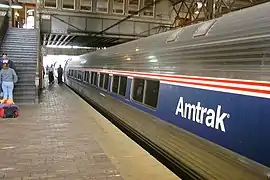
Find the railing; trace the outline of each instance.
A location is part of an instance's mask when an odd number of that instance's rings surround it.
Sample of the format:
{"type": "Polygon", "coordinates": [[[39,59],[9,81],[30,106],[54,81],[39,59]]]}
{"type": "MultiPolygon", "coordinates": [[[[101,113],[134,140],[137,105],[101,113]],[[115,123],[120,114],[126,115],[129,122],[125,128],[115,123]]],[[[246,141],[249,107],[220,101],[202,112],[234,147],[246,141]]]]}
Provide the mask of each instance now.
{"type": "Polygon", "coordinates": [[[5,37],[5,35],[9,26],[9,22],[8,11],[7,11],[4,17],[4,21],[3,19],[1,26],[0,24],[0,48],[5,37]]]}

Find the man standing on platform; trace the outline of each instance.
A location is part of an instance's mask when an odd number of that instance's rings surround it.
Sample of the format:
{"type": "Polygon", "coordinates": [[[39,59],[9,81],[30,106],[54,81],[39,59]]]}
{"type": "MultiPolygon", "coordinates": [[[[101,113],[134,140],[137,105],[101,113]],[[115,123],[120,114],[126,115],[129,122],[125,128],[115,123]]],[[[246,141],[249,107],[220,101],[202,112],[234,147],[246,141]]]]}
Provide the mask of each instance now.
{"type": "Polygon", "coordinates": [[[58,74],[58,84],[62,84],[62,81],[63,69],[60,64],[57,70],[58,74]]]}

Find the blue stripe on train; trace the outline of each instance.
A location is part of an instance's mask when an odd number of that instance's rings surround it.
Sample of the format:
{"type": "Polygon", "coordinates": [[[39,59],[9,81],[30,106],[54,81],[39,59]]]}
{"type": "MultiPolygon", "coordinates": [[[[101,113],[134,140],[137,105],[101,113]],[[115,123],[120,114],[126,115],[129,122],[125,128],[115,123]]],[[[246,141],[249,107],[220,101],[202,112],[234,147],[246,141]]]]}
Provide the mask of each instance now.
{"type": "MultiPolygon", "coordinates": [[[[270,156],[267,155],[270,151],[270,145],[268,142],[270,122],[268,119],[270,116],[270,112],[267,107],[270,107],[270,99],[228,93],[212,91],[166,84],[160,84],[159,104],[157,110],[153,110],[134,102],[125,100],[117,95],[110,93],[105,94],[109,94],[115,98],[141,110],[151,114],[177,126],[231,150],[267,166],[270,167],[270,156]],[[229,113],[229,118],[224,118],[224,124],[225,132],[221,131],[220,125],[218,129],[217,129],[206,126],[205,123],[202,124],[186,118],[182,118],[180,114],[175,115],[176,110],[180,97],[183,97],[183,104],[188,103],[195,106],[200,102],[202,107],[216,111],[218,105],[221,105],[221,113],[229,113]]],[[[127,87],[127,91],[126,98],[129,97],[129,93],[131,88],[132,80],[128,78],[127,87]]]]}

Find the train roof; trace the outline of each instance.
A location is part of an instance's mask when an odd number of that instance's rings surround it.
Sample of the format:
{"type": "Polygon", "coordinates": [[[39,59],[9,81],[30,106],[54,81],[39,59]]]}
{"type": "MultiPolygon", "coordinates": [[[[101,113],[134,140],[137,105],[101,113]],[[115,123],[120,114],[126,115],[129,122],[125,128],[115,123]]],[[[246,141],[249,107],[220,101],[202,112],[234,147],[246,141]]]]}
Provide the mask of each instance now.
{"type": "MultiPolygon", "coordinates": [[[[181,28],[158,34],[121,44],[108,48],[104,50],[100,50],[81,55],[80,58],[86,59],[90,56],[97,54],[107,56],[105,55],[115,54],[121,52],[126,52],[140,50],[149,50],[167,45],[170,45],[170,43],[181,43],[181,45],[192,44],[196,44],[214,41],[220,41],[237,37],[238,38],[244,37],[251,34],[253,30],[255,26],[259,26],[267,31],[270,30],[265,28],[268,27],[269,21],[269,16],[270,2],[269,2],[252,7],[248,8],[226,14],[219,18],[181,28]]],[[[258,35],[263,32],[253,32],[254,33],[259,33],[258,35]]]]}

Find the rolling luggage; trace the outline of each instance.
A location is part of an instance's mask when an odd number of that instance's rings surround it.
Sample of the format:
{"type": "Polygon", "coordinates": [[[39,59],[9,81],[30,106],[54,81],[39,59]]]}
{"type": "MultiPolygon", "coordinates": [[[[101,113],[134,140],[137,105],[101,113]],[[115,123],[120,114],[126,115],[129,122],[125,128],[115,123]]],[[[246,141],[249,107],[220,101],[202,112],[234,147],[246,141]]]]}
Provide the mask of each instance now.
{"type": "Polygon", "coordinates": [[[17,105],[13,104],[0,104],[0,117],[5,118],[15,118],[19,116],[19,107],[17,105]]]}

